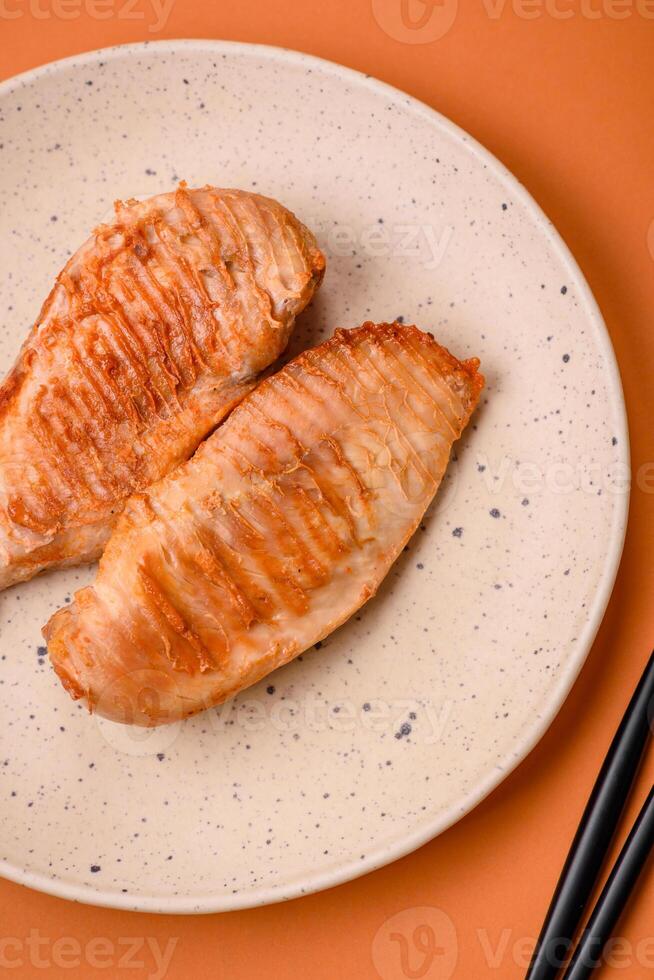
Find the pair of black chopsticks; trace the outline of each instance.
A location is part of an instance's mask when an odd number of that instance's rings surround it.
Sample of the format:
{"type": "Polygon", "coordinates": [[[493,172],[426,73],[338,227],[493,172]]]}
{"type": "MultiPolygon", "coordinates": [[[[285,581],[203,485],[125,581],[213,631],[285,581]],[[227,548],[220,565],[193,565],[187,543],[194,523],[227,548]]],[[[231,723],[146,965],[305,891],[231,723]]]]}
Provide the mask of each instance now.
{"type": "MultiPolygon", "coordinates": [[[[590,797],[558,883],[527,976],[527,980],[553,980],[565,964],[578,926],[600,873],[645,751],[654,721],[654,652],[651,657],[614,738],[590,797]]],[[[595,967],[601,965],[603,951],[615,928],[654,845],[654,785],[620,854],[568,965],[562,980],[581,980],[588,977],[595,967]]]]}

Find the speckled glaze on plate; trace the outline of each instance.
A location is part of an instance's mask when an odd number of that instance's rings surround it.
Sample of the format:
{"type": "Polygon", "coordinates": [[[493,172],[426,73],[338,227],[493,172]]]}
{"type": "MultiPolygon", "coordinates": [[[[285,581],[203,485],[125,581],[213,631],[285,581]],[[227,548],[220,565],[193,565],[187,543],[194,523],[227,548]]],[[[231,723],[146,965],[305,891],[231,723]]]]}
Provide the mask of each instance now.
{"type": "Polygon", "coordinates": [[[479,355],[488,384],[484,402],[460,445],[436,504],[374,600],[326,642],[227,705],[170,728],[144,734],[94,719],[72,703],[53,675],[41,646],[40,627],[94,572],[88,569],[54,573],[0,594],[0,870],[5,876],[57,895],[100,904],[152,911],[205,912],[282,900],[347,880],[411,851],[455,822],[499,783],[543,735],[578,673],[600,622],[619,562],[628,504],[628,438],[619,376],[602,318],[575,263],[543,214],[511,175],[471,138],[424,105],[364,75],[294,52],[230,43],[199,41],[129,46],[76,57],[29,73],[0,86],[0,297],[0,368],[8,369],[60,266],[117,199],[169,190],[179,180],[256,189],[282,200],[316,231],[329,259],[325,285],[296,331],[293,351],[325,338],[336,326],[399,317],[431,330],[460,357],[479,355]]]}

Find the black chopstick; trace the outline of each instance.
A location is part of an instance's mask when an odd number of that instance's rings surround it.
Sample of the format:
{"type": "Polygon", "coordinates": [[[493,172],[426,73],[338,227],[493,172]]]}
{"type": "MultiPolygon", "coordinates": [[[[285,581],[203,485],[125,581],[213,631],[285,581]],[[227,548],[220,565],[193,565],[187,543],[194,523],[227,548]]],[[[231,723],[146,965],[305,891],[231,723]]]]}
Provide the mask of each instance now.
{"type": "Polygon", "coordinates": [[[601,964],[602,953],[615,928],[654,846],[654,785],[624,846],[578,944],[563,980],[586,980],[594,969],[601,964]]]}
{"type": "Polygon", "coordinates": [[[566,961],[576,931],[602,867],[641,761],[650,733],[650,723],[654,706],[654,654],[653,652],[614,738],[592,792],[560,877],[527,974],[527,980],[553,980],[566,961]]]}

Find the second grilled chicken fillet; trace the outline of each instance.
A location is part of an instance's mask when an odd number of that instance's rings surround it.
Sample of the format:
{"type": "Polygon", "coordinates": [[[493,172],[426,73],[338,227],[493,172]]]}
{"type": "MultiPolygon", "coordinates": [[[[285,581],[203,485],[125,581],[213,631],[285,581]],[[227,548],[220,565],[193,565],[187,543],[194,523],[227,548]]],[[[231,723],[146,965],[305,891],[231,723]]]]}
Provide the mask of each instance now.
{"type": "Polygon", "coordinates": [[[286,662],[328,634],[371,597],[421,519],[444,474],[453,441],[462,433],[484,385],[475,360],[461,363],[416,327],[366,324],[357,330],[340,331],[328,342],[299,356],[252,392],[185,465],[145,493],[131,499],[102,557],[95,585],[77,593],[74,603],[56,614],[44,631],[54,666],[72,697],[83,699],[91,709],[116,720],[150,726],[172,721],[219,703],[286,662]]]}
{"type": "Polygon", "coordinates": [[[324,259],[311,233],[291,213],[275,201],[251,193],[207,187],[191,191],[184,188],[140,202],[117,203],[114,222],[100,226],[63,269],[12,370],[0,388],[0,589],[25,579],[50,566],[90,561],[99,555],[128,495],[155,482],[192,454],[200,442],[254,385],[257,377],[286,347],[295,317],[310,300],[324,273],[324,259]]]}

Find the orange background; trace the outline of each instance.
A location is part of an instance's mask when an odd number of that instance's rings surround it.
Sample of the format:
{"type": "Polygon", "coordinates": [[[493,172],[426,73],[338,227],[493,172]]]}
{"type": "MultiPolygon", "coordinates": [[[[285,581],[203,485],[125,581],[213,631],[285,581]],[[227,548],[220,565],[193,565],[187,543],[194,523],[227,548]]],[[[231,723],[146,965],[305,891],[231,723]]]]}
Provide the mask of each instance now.
{"type": "MultiPolygon", "coordinates": [[[[125,0],[115,0],[111,17],[99,21],[80,0],[81,16],[67,21],[56,15],[58,0],[0,0],[0,75],[4,77],[80,51],[146,38],[207,37],[254,41],[300,49],[375,75],[432,105],[476,136],[518,176],[553,220],[577,258],[606,317],[622,373],[630,421],[634,471],[652,460],[654,405],[654,20],[644,17],[645,7],[601,0],[548,0],[547,9],[494,0],[460,0],[456,22],[445,36],[430,43],[408,45],[387,35],[372,14],[371,0],[240,0],[176,0],[164,29],[152,34],[150,0],[140,0],[126,13],[125,0]],[[554,14],[569,9],[574,14],[566,19],[554,14]]],[[[284,905],[206,917],[147,916],[75,905],[0,880],[1,937],[27,938],[34,927],[47,937],[70,936],[85,944],[94,937],[153,937],[164,946],[169,937],[179,937],[167,978],[376,978],[372,941],[387,919],[401,910],[433,905],[448,914],[458,932],[459,956],[454,980],[522,977],[520,941],[536,935],[571,838],[605,750],[649,652],[654,636],[654,540],[652,514],[654,479],[634,488],[625,552],[613,598],[585,670],[551,730],[519,770],[458,826],[403,860],[349,884],[284,905]],[[500,945],[498,967],[486,955],[500,945]]],[[[652,868],[619,931],[633,946],[654,935],[654,872],[652,868]]],[[[153,967],[151,956],[143,954],[143,970],[29,966],[6,972],[23,977],[147,976],[153,967]]],[[[403,980],[396,945],[381,936],[384,980],[403,980]]],[[[629,815],[630,821],[654,776],[654,753],[646,764],[629,815]]],[[[654,972],[654,939],[646,948],[653,963],[614,972],[635,979],[654,972]]],[[[427,979],[450,976],[437,958],[427,979]]],[[[425,10],[422,0],[413,0],[416,15],[425,10]]],[[[419,925],[420,912],[408,914],[419,925]]]]}

